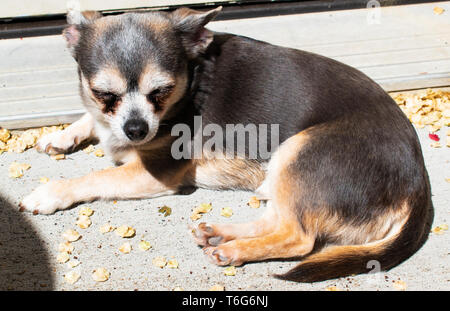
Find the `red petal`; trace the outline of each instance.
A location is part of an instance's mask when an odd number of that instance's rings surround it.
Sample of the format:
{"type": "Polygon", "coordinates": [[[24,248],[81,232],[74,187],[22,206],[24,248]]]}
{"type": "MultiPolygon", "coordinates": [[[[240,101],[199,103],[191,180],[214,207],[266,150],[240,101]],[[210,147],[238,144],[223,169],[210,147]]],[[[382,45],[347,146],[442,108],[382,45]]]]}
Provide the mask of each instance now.
{"type": "Polygon", "coordinates": [[[440,139],[438,135],[436,134],[434,134],[430,133],[429,136],[429,138],[435,141],[439,141],[440,139]]]}

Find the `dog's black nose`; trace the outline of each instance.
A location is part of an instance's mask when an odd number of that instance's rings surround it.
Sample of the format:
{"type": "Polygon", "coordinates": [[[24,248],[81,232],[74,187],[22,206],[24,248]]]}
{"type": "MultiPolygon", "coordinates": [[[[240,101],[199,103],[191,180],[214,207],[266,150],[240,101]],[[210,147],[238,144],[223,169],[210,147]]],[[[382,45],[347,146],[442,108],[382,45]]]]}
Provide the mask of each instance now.
{"type": "Polygon", "coordinates": [[[130,119],[125,123],[123,128],[126,135],[130,140],[134,141],[138,141],[144,139],[148,133],[149,130],[147,122],[141,119],[130,119]]]}

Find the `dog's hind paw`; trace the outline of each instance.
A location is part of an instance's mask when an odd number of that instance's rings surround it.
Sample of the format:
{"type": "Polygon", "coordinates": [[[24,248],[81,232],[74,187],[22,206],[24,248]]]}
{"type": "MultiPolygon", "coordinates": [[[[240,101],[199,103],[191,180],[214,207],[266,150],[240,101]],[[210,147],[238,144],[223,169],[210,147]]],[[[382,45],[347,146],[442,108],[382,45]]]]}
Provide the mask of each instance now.
{"type": "Polygon", "coordinates": [[[79,144],[79,140],[77,136],[71,136],[68,132],[64,130],[62,131],[54,132],[46,135],[41,138],[37,143],[35,148],[38,152],[42,152],[53,155],[56,154],[68,153],[72,152],[75,147],[79,144]]]}
{"type": "Polygon", "coordinates": [[[62,193],[62,188],[59,181],[52,181],[44,185],[42,185],[37,188],[30,194],[23,199],[19,204],[19,211],[23,212],[24,211],[32,212],[34,214],[52,214],[57,210],[66,208],[71,205],[71,202],[67,196],[62,193]]]}
{"type": "Polygon", "coordinates": [[[224,237],[216,233],[213,226],[203,222],[199,224],[196,228],[192,228],[192,232],[195,240],[198,245],[203,246],[216,246],[224,242],[226,242],[225,241],[224,237]]]}
{"type": "Polygon", "coordinates": [[[207,247],[203,248],[204,253],[212,263],[213,263],[220,266],[224,266],[231,265],[238,266],[242,264],[242,262],[238,260],[236,255],[232,248],[228,247],[225,245],[220,245],[222,246],[214,247],[207,247]]]}

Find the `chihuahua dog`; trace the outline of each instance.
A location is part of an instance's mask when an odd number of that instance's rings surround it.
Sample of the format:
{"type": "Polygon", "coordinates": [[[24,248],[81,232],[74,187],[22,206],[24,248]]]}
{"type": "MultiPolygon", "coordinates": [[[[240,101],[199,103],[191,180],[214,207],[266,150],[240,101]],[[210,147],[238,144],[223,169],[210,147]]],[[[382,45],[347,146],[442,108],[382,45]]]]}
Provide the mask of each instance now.
{"type": "Polygon", "coordinates": [[[95,135],[119,165],[75,179],[52,181],[37,188],[20,203],[20,209],[36,213],[48,214],[70,207],[73,203],[101,199],[127,199],[146,198],[177,193],[185,187],[202,187],[212,189],[243,189],[254,191],[268,202],[264,215],[256,221],[243,224],[223,224],[201,223],[192,230],[194,238],[209,259],[217,265],[239,265],[248,262],[272,259],[300,258],[300,264],[278,278],[303,282],[319,281],[368,271],[370,261],[377,260],[381,269],[390,269],[408,258],[420,248],[428,236],[433,212],[430,185],[419,141],[414,128],[396,104],[382,88],[361,72],[334,60],[304,51],[281,47],[233,34],[212,32],[204,27],[220,12],[221,7],[205,12],[183,8],[170,12],[130,13],[114,16],[103,16],[96,12],[68,13],[68,26],[62,33],[78,66],[80,91],[87,113],[63,131],[50,134],[39,141],[36,148],[49,154],[70,152],[83,141],[95,135]],[[170,133],[176,124],[184,124],[193,129],[194,116],[201,116],[203,124],[279,124],[279,145],[268,159],[237,156],[233,158],[213,156],[205,151],[201,157],[176,159],[170,149],[176,137],[170,133]]]}

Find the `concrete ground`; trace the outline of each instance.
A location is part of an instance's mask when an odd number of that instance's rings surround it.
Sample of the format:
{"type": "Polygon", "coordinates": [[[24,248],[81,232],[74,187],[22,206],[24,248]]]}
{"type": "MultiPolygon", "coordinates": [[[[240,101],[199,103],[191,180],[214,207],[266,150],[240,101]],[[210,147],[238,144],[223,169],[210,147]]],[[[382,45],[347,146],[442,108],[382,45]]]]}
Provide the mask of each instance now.
{"type": "MultiPolygon", "coordinates": [[[[244,222],[256,219],[265,208],[253,209],[246,204],[252,193],[244,192],[198,190],[188,195],[178,195],[146,200],[86,203],[50,216],[18,213],[16,208],[21,199],[39,185],[39,179],[44,176],[51,178],[71,178],[112,165],[109,157],[98,158],[80,151],[68,156],[66,160],[56,161],[31,149],[21,154],[7,153],[0,155],[0,227],[0,290],[171,290],[178,287],[188,290],[207,290],[215,284],[221,284],[228,290],[324,290],[333,285],[341,290],[396,290],[394,282],[400,280],[404,282],[407,290],[450,290],[450,232],[446,231],[442,235],[431,234],[427,242],[420,251],[404,263],[388,272],[383,272],[371,275],[363,275],[311,284],[300,284],[274,279],[271,274],[284,272],[298,264],[291,261],[275,261],[249,264],[237,268],[236,276],[226,276],[223,272],[224,268],[211,265],[193,240],[187,227],[194,222],[189,218],[193,208],[202,203],[212,203],[212,210],[194,223],[202,221],[217,222],[244,222]],[[71,258],[77,257],[81,264],[73,269],[81,273],[81,279],[73,285],[67,284],[62,276],[72,269],[57,262],[58,244],[63,241],[62,233],[70,228],[77,229],[83,237],[72,245],[76,246],[71,258]],[[136,236],[128,240],[134,249],[128,254],[123,254],[117,249],[126,241],[113,232],[104,234],[99,232],[99,227],[108,222],[115,226],[128,225],[136,229],[136,236]],[[91,217],[93,224],[87,229],[78,229],[75,224],[79,209],[85,205],[96,211],[91,217]],[[14,161],[31,164],[31,168],[19,179],[8,178],[8,166],[14,161]],[[179,264],[178,269],[154,267],[151,260],[161,255],[168,259],[175,258],[179,264]],[[91,276],[92,270],[102,266],[111,272],[109,280],[103,283],[96,283],[91,276]],[[137,246],[141,239],[149,241],[153,247],[144,253],[137,246]],[[235,213],[229,219],[219,215],[222,207],[231,207],[235,213]],[[172,207],[172,215],[165,217],[158,212],[158,208],[164,205],[172,207]]],[[[444,179],[450,177],[450,148],[431,148],[426,129],[418,130],[431,182],[435,212],[433,227],[450,222],[450,184],[444,179]]],[[[446,128],[438,132],[441,137],[450,129],[446,128]]]]}

